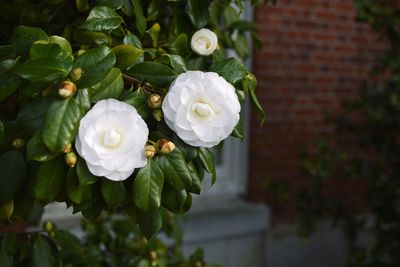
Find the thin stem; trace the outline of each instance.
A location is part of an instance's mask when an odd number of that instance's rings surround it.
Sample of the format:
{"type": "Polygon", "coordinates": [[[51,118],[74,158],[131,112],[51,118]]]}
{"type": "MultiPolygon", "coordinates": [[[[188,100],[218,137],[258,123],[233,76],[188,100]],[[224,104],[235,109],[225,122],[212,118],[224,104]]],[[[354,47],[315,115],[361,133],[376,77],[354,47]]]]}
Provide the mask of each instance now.
{"type": "Polygon", "coordinates": [[[140,86],[145,90],[150,92],[153,93],[163,94],[165,90],[165,89],[154,86],[144,81],[141,81],[133,77],[126,74],[122,74],[125,81],[129,82],[134,85],[139,86],[140,86]]]}

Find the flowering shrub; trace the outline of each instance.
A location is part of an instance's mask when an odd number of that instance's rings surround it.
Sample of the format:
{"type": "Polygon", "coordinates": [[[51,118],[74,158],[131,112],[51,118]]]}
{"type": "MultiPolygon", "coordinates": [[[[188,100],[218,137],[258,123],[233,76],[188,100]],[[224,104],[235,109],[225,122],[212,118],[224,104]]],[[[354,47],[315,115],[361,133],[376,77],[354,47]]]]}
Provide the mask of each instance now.
{"type": "Polygon", "coordinates": [[[0,85],[0,215],[4,222],[28,222],[47,204],[54,201],[62,202],[89,219],[96,219],[103,211],[127,213],[148,239],[162,228],[162,211],[166,209],[174,213],[183,213],[190,209],[193,194],[200,194],[204,173],[209,172],[214,183],[216,178],[213,152],[209,149],[219,144],[230,135],[243,137],[240,115],[240,103],[248,96],[264,120],[264,113],[255,95],[256,79],[237,58],[226,58],[228,48],[244,60],[249,54],[248,34],[254,37],[255,25],[240,18],[246,1],[183,0],[179,1],[99,0],[57,0],[35,1],[1,1],[0,28],[0,74],[2,81],[0,85]]]}

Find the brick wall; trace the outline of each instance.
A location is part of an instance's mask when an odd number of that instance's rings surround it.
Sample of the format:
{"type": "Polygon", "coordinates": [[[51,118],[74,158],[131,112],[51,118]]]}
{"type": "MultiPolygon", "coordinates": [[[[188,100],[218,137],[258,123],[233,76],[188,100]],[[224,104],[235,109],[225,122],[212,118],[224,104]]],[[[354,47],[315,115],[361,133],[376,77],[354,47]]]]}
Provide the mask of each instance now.
{"type": "MultiPolygon", "coordinates": [[[[258,95],[267,113],[267,120],[263,127],[259,128],[256,113],[252,118],[250,153],[250,172],[249,199],[256,201],[267,201],[273,210],[273,218],[278,221],[293,218],[295,207],[294,203],[295,191],[303,185],[306,178],[299,169],[302,151],[312,148],[319,138],[332,132],[332,127],[324,122],[325,114],[339,112],[341,100],[357,95],[362,80],[366,78],[380,50],[379,36],[370,32],[368,25],[357,23],[355,19],[355,12],[351,0],[279,0],[276,6],[267,5],[255,9],[255,21],[260,24],[258,32],[264,44],[262,49],[255,52],[253,69],[259,81],[258,95]],[[282,204],[264,190],[266,180],[289,182],[288,203],[282,204]]],[[[353,182],[332,182],[329,188],[330,192],[344,198],[353,205],[361,199],[355,193],[359,185],[353,182]]]]}

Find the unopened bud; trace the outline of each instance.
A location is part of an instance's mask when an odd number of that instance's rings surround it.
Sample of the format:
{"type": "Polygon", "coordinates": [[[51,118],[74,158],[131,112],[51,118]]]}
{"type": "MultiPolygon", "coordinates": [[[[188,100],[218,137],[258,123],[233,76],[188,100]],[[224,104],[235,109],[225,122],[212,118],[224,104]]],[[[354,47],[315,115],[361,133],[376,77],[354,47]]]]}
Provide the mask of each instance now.
{"type": "Polygon", "coordinates": [[[172,142],[166,139],[160,139],[158,142],[158,146],[160,153],[164,154],[168,154],[172,152],[175,148],[175,144],[172,142]]]}
{"type": "Polygon", "coordinates": [[[146,145],[144,149],[144,155],[147,156],[145,157],[149,159],[153,157],[154,157],[154,156],[156,153],[156,148],[152,145],[146,145]]]}
{"type": "Polygon", "coordinates": [[[43,229],[48,233],[50,233],[54,231],[55,227],[54,228],[54,223],[49,221],[47,221],[43,223],[43,229]]]}
{"type": "Polygon", "coordinates": [[[72,82],[76,82],[77,81],[82,77],[82,73],[83,73],[82,69],[78,67],[79,68],[75,68],[70,72],[69,76],[72,82]]]}
{"type": "Polygon", "coordinates": [[[14,139],[12,143],[12,146],[17,149],[20,149],[24,147],[25,145],[25,141],[23,139],[19,138],[15,139],[14,139]]]}
{"type": "Polygon", "coordinates": [[[153,261],[157,260],[157,255],[156,251],[150,251],[150,260],[153,261]]]}
{"type": "Polygon", "coordinates": [[[163,118],[163,113],[161,109],[157,109],[153,111],[153,117],[156,121],[160,122],[163,118]]]}
{"type": "Polygon", "coordinates": [[[73,82],[69,81],[65,81],[60,84],[58,89],[58,93],[61,97],[66,98],[72,96],[76,93],[77,89],[75,84],[73,82]]]}
{"type": "Polygon", "coordinates": [[[65,161],[69,167],[74,168],[77,162],[77,157],[75,153],[74,152],[70,152],[65,155],[65,161]]]}
{"type": "Polygon", "coordinates": [[[14,204],[13,200],[11,200],[5,203],[0,206],[0,219],[9,220],[10,220],[11,217],[14,211],[14,204]]]}
{"type": "Polygon", "coordinates": [[[161,107],[162,101],[162,99],[160,95],[156,94],[152,94],[148,97],[147,101],[147,105],[151,108],[157,109],[161,107]]]}
{"type": "Polygon", "coordinates": [[[201,261],[197,261],[195,264],[196,267],[203,267],[204,266],[202,262],[201,261]]]}
{"type": "Polygon", "coordinates": [[[70,153],[72,150],[72,145],[70,144],[66,144],[68,145],[65,145],[62,151],[64,154],[70,153]]]}

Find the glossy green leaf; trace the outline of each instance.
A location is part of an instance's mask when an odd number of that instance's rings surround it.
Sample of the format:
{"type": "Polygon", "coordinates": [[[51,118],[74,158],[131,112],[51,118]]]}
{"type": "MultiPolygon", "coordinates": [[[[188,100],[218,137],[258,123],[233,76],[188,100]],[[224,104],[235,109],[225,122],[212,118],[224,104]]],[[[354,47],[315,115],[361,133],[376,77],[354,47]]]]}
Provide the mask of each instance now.
{"type": "Polygon", "coordinates": [[[78,159],[77,166],[77,173],[80,185],[82,186],[86,186],[95,183],[98,179],[98,177],[94,176],[89,170],[86,163],[83,159],[78,159]]]}
{"type": "Polygon", "coordinates": [[[80,241],[76,236],[69,232],[64,230],[55,230],[54,232],[54,236],[60,246],[60,251],[59,255],[63,261],[63,262],[67,262],[75,264],[81,264],[82,260],[84,256],[84,247],[82,246],[80,241]]]}
{"type": "Polygon", "coordinates": [[[79,182],[76,170],[76,168],[70,168],[66,176],[66,189],[69,199],[73,201],[75,203],[80,204],[85,200],[85,196],[89,195],[86,193],[90,192],[89,193],[91,192],[89,187],[81,186],[79,182]]]}
{"type": "Polygon", "coordinates": [[[114,68],[110,70],[110,71],[99,83],[93,86],[89,89],[89,92],[91,96],[91,101],[94,103],[100,100],[110,98],[118,98],[124,88],[124,83],[120,69],[116,68],[114,68]]]}
{"type": "Polygon", "coordinates": [[[0,220],[10,220],[11,217],[14,211],[14,204],[13,200],[10,200],[10,201],[0,204],[0,220]]]}
{"type": "Polygon", "coordinates": [[[24,127],[24,131],[27,133],[33,134],[41,130],[43,125],[44,120],[48,109],[51,104],[55,100],[52,98],[38,98],[30,102],[23,107],[20,111],[17,116],[18,121],[22,123],[24,127]]]}
{"type": "Polygon", "coordinates": [[[52,159],[57,155],[56,153],[52,153],[43,142],[41,132],[38,132],[31,138],[27,144],[27,158],[30,160],[40,161],[42,162],[47,161],[52,159]]]}
{"type": "Polygon", "coordinates": [[[155,47],[157,47],[158,40],[160,32],[160,25],[159,23],[155,23],[150,29],[145,32],[151,37],[152,41],[152,45],[155,47]]]}
{"type": "Polygon", "coordinates": [[[122,70],[127,69],[135,64],[139,58],[143,55],[143,50],[140,49],[132,45],[124,44],[120,44],[122,45],[117,45],[112,48],[115,54],[116,58],[116,66],[122,70]]]}
{"type": "Polygon", "coordinates": [[[63,186],[66,174],[67,174],[67,166],[62,156],[61,156],[52,160],[44,162],[40,167],[38,171],[34,187],[34,193],[35,197],[42,201],[46,202],[50,202],[54,200],[59,192],[63,186]]]}
{"type": "Polygon", "coordinates": [[[189,162],[188,165],[189,172],[191,176],[192,183],[190,188],[188,190],[189,192],[197,194],[200,194],[202,188],[201,187],[202,178],[199,174],[193,162],[189,162]]]}
{"type": "Polygon", "coordinates": [[[1,45],[0,48],[0,61],[2,61],[8,59],[9,59],[15,56],[13,48],[12,49],[11,45],[1,45]]]}
{"type": "Polygon", "coordinates": [[[142,44],[138,37],[132,33],[128,31],[127,32],[123,40],[123,44],[131,45],[140,49],[142,49],[142,44]]]}
{"type": "Polygon", "coordinates": [[[146,166],[140,169],[138,173],[135,178],[133,186],[134,201],[137,207],[145,211],[159,209],[161,202],[161,195],[164,182],[164,176],[157,163],[153,159],[149,159],[146,166]]]}
{"type": "Polygon", "coordinates": [[[47,35],[44,31],[39,28],[29,27],[21,25],[17,27],[16,27],[11,38],[10,43],[12,47],[17,54],[24,54],[28,53],[29,49],[33,43],[39,40],[48,40],[48,36],[47,35]]]}
{"type": "Polygon", "coordinates": [[[244,136],[244,133],[243,122],[242,118],[241,118],[233,130],[234,131],[230,134],[233,136],[239,138],[243,140],[244,136]]]}
{"type": "Polygon", "coordinates": [[[32,254],[33,258],[32,257],[34,267],[52,267],[54,263],[54,259],[53,259],[50,246],[47,241],[47,240],[42,237],[42,236],[38,234],[35,239],[35,241],[33,245],[33,250],[32,254]]]}
{"type": "Polygon", "coordinates": [[[90,99],[89,90],[85,88],[81,89],[83,88],[79,89],[76,96],[76,100],[79,106],[83,108],[86,112],[87,111],[91,108],[91,103],[90,99]]]}
{"type": "Polygon", "coordinates": [[[105,76],[112,68],[116,61],[115,54],[110,48],[106,47],[99,47],[87,51],[78,57],[75,62],[74,68],[81,68],[83,72],[82,76],[77,83],[78,88],[82,88],[89,87],[101,81],[105,76]]]}
{"type": "Polygon", "coordinates": [[[248,72],[247,68],[239,61],[237,59],[233,58],[228,58],[228,59],[221,61],[215,63],[211,65],[209,70],[215,72],[216,72],[223,77],[229,82],[233,84],[234,84],[242,80],[247,76],[248,72]]]}
{"type": "Polygon", "coordinates": [[[163,87],[169,86],[169,85],[176,77],[178,74],[166,65],[160,63],[154,62],[144,62],[135,65],[127,72],[139,80],[146,81],[153,85],[163,87]]]}
{"type": "Polygon", "coordinates": [[[164,175],[166,182],[174,187],[178,191],[179,191],[185,188],[190,188],[192,183],[191,176],[188,168],[187,163],[183,154],[179,149],[180,148],[175,148],[172,152],[166,155],[159,155],[153,159],[155,159],[164,175]]]}
{"type": "Polygon", "coordinates": [[[152,111],[151,110],[148,106],[147,103],[147,97],[143,91],[143,90],[139,88],[134,92],[130,94],[123,99],[124,102],[135,107],[137,111],[143,119],[145,119],[149,117],[152,111]]]}
{"type": "Polygon", "coordinates": [[[211,178],[212,184],[214,184],[216,180],[216,179],[215,159],[213,153],[209,151],[209,149],[201,147],[200,149],[199,147],[199,158],[205,170],[210,174],[211,174],[211,178]]]}
{"type": "Polygon", "coordinates": [[[47,147],[53,152],[58,152],[62,151],[67,144],[71,144],[77,132],[79,126],[79,122],[84,113],[84,111],[77,103],[73,98],[66,98],[68,99],[58,100],[53,102],[49,108],[46,117],[43,127],[42,138],[47,147]]]}
{"type": "Polygon", "coordinates": [[[124,203],[122,202],[124,201],[127,194],[127,192],[123,182],[121,181],[113,181],[106,179],[102,179],[101,182],[101,191],[103,198],[107,204],[110,208],[114,208],[119,206],[124,203]]]}
{"type": "Polygon", "coordinates": [[[143,14],[143,8],[140,0],[133,0],[131,1],[133,5],[136,23],[135,24],[137,29],[141,36],[142,35],[143,35],[146,30],[147,26],[146,19],[143,14]]]}
{"type": "Polygon", "coordinates": [[[12,261],[12,260],[11,256],[7,255],[6,251],[2,249],[0,249],[0,266],[5,267],[11,267],[13,266],[12,261]]]}
{"type": "Polygon", "coordinates": [[[103,32],[99,32],[84,30],[77,29],[74,33],[74,39],[76,40],[83,45],[83,44],[88,45],[110,45],[112,44],[112,40],[111,36],[103,32]]]}
{"type": "Polygon", "coordinates": [[[82,25],[79,26],[80,28],[93,31],[109,31],[115,29],[119,27],[123,21],[122,17],[117,14],[114,10],[109,7],[105,6],[96,6],[90,11],[89,15],[82,25]]]}
{"type": "Polygon", "coordinates": [[[2,203],[11,200],[23,184],[26,178],[27,172],[26,165],[22,153],[19,151],[13,150],[3,154],[0,158],[0,203],[2,203]]]}
{"type": "Polygon", "coordinates": [[[29,51],[29,58],[30,60],[34,60],[46,58],[58,59],[60,61],[64,60],[68,55],[68,53],[63,50],[60,45],[59,45],[55,43],[52,44],[48,43],[36,43],[31,46],[31,47],[29,51]]]}
{"type": "Polygon", "coordinates": [[[113,9],[118,9],[122,7],[125,1],[126,0],[96,0],[96,5],[99,6],[107,6],[113,9]]]}
{"type": "Polygon", "coordinates": [[[72,68],[73,59],[70,57],[62,59],[52,58],[42,58],[30,61],[15,67],[15,72],[23,78],[27,79],[34,82],[51,82],[58,81],[65,78],[68,75],[72,68]]]}
{"type": "Polygon", "coordinates": [[[162,216],[160,210],[151,211],[147,212],[139,210],[138,211],[138,220],[139,226],[141,231],[148,240],[154,236],[157,232],[161,230],[162,224],[162,216]]]}
{"type": "Polygon", "coordinates": [[[184,57],[190,52],[188,42],[188,38],[186,34],[184,33],[183,33],[179,35],[173,44],[173,50],[178,54],[184,57]]]}
{"type": "Polygon", "coordinates": [[[48,38],[50,43],[53,44],[58,44],[66,54],[72,54],[72,48],[68,40],[60,36],[53,35],[48,38]]]}
{"type": "Polygon", "coordinates": [[[162,206],[173,212],[178,214],[187,212],[190,208],[192,203],[192,199],[191,195],[184,190],[176,191],[174,188],[170,187],[166,187],[163,189],[162,196],[162,206]]]}
{"type": "Polygon", "coordinates": [[[207,23],[208,13],[208,7],[209,1],[205,0],[188,0],[187,3],[187,7],[186,11],[194,26],[199,29],[204,27],[207,23]]]}

